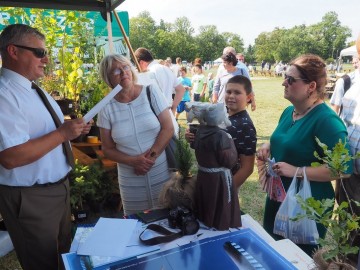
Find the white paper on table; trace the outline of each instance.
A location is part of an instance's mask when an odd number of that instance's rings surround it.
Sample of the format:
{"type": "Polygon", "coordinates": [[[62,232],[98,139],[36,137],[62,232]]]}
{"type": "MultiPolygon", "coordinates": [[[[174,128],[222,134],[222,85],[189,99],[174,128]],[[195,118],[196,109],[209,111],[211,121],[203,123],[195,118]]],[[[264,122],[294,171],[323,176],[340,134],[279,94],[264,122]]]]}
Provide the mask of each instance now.
{"type": "Polygon", "coordinates": [[[72,241],[69,253],[74,252],[76,253],[80,245],[84,243],[88,236],[93,230],[94,228],[93,226],[89,227],[82,227],[78,226],[75,234],[72,241]]]}
{"type": "MultiPolygon", "coordinates": [[[[99,256],[90,256],[90,260],[93,267],[98,267],[103,266],[110,263],[120,261],[129,258],[140,256],[146,256],[150,253],[154,252],[154,253],[160,249],[160,246],[158,245],[147,246],[140,242],[139,237],[141,233],[145,228],[143,227],[141,222],[138,222],[134,231],[126,247],[126,251],[122,257],[115,257],[111,256],[107,257],[99,256]]],[[[146,230],[143,235],[145,239],[155,237],[151,230],[146,230]]]]}
{"type": "Polygon", "coordinates": [[[90,110],[90,111],[83,116],[84,121],[87,123],[97,114],[98,114],[103,107],[110,102],[111,99],[115,97],[115,95],[121,91],[122,89],[123,88],[119,85],[118,85],[108,94],[91,109],[90,110]]]}
{"type": "Polygon", "coordinates": [[[128,244],[131,237],[136,227],[137,220],[128,219],[100,218],[93,230],[85,241],[85,242],[79,245],[78,251],[78,255],[103,256],[111,256],[122,257],[128,244]]]}

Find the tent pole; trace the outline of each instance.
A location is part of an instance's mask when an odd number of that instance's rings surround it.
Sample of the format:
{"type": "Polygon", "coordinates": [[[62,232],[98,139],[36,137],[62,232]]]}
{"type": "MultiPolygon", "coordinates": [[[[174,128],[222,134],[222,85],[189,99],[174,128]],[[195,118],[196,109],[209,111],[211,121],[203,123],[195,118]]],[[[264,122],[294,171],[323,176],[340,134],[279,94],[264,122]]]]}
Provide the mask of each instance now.
{"type": "Polygon", "coordinates": [[[112,34],[111,21],[111,12],[107,12],[107,26],[108,34],[109,50],[111,54],[113,54],[115,50],[114,49],[112,34]]]}
{"type": "Polygon", "coordinates": [[[124,38],[125,42],[128,47],[133,60],[136,66],[139,71],[140,73],[141,71],[141,69],[136,57],[135,58],[134,52],[128,38],[121,22],[118,15],[114,9],[113,12],[113,13],[116,19],[121,31],[124,38]]]}

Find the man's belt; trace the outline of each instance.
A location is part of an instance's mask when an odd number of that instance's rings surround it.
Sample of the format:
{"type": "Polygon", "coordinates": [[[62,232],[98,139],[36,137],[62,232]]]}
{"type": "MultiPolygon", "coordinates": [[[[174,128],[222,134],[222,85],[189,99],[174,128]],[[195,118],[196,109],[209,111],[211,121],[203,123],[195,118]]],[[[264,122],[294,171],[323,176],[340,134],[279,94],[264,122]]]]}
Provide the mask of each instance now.
{"type": "Polygon", "coordinates": [[[46,187],[62,184],[64,182],[68,179],[68,173],[67,175],[56,182],[53,182],[41,184],[36,183],[32,186],[30,187],[46,187]]]}
{"type": "Polygon", "coordinates": [[[68,178],[69,173],[67,175],[56,182],[51,183],[47,183],[41,184],[35,183],[34,185],[30,186],[15,186],[1,185],[0,183],[0,186],[8,188],[24,188],[43,187],[47,187],[59,185],[65,182],[68,178]]]}

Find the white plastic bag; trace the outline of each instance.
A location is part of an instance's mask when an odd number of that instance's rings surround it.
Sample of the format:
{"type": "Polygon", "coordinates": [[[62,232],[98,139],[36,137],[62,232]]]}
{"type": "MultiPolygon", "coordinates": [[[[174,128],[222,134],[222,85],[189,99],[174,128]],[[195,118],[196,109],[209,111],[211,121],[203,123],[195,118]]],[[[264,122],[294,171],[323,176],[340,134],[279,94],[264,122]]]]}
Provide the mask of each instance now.
{"type": "Polygon", "coordinates": [[[305,172],[305,168],[301,168],[303,169],[303,180],[300,180],[299,189],[297,192],[297,176],[298,168],[296,171],[295,175],[289,188],[286,195],[285,199],[282,203],[276,215],[274,223],[274,233],[282,236],[291,240],[297,244],[317,244],[319,236],[316,225],[316,221],[306,218],[296,221],[289,220],[295,217],[299,214],[305,214],[305,210],[301,209],[301,205],[297,202],[296,195],[298,195],[304,200],[310,197],[312,197],[310,184],[308,180],[305,172]]]}

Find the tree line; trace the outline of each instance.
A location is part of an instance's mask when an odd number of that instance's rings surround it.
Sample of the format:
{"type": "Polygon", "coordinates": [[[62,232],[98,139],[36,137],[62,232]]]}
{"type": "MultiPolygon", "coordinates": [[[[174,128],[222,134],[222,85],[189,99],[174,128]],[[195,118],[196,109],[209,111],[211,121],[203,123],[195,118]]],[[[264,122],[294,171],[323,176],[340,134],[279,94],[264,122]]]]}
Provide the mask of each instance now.
{"type": "MultiPolygon", "coordinates": [[[[243,38],[238,33],[224,32],[220,33],[215,25],[200,26],[197,36],[188,17],[179,17],[172,23],[161,20],[158,25],[148,11],[143,11],[137,16],[130,19],[130,41],[132,48],[145,47],[151,50],[155,58],[162,59],[169,57],[173,59],[179,57],[190,62],[199,57],[204,61],[211,61],[221,56],[224,47],[231,46],[238,52],[243,52],[247,62],[251,63],[264,61],[272,63],[280,61],[287,62],[299,55],[305,53],[314,53],[329,61],[337,57],[342,49],[350,45],[346,43],[347,38],[351,37],[351,31],[348,26],[343,26],[339,20],[336,12],[329,12],[325,14],[320,22],[308,26],[304,25],[298,25],[288,29],[276,27],[273,31],[260,33],[253,44],[245,48],[243,38]]],[[[88,62],[92,62],[95,35],[83,25],[89,24],[89,20],[84,12],[64,11],[58,11],[58,15],[65,17],[65,25],[72,25],[72,39],[58,26],[56,20],[52,17],[43,17],[41,9],[31,9],[31,14],[36,16],[34,27],[38,26],[47,35],[47,43],[50,50],[58,46],[69,48],[81,47],[81,55],[89,55],[88,62]]],[[[22,18],[26,21],[31,21],[24,8],[0,8],[0,11],[6,11],[14,18],[22,18]]]]}
{"type": "Polygon", "coordinates": [[[157,24],[148,11],[143,11],[138,16],[130,18],[130,42],[133,48],[144,47],[150,49],[155,58],[162,59],[169,57],[173,59],[180,56],[183,60],[192,61],[198,56],[205,61],[211,61],[221,56],[223,48],[227,46],[231,46],[235,48],[237,52],[244,52],[247,62],[260,62],[263,60],[270,62],[276,62],[280,61],[287,62],[299,55],[305,53],[314,53],[329,61],[337,57],[341,50],[349,45],[346,42],[347,38],[351,37],[351,31],[349,27],[343,26],[339,20],[336,12],[329,12],[324,15],[319,23],[307,26],[303,24],[288,29],[284,28],[276,28],[270,32],[261,32],[256,39],[254,44],[244,48],[244,42],[240,35],[235,33],[227,32],[220,33],[215,25],[200,26],[198,35],[194,35],[195,31],[187,17],[177,17],[173,23],[169,23],[162,20],[157,24]]]}

